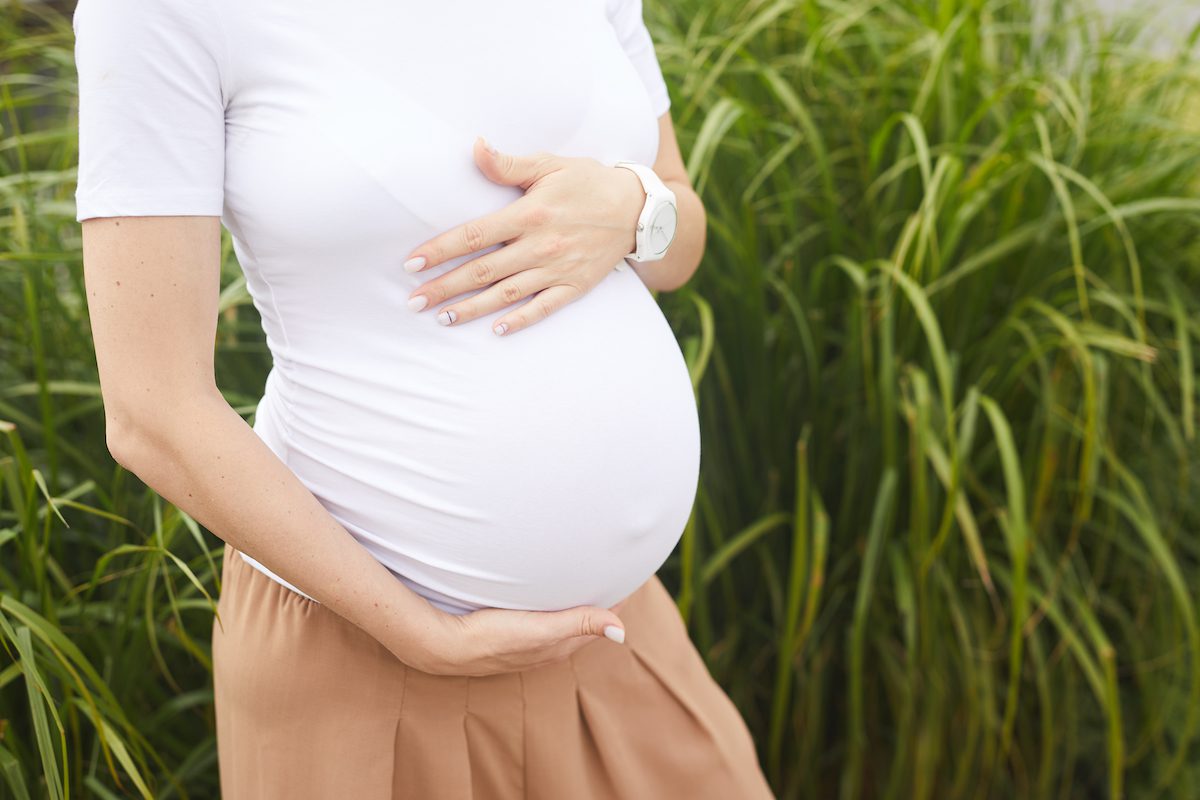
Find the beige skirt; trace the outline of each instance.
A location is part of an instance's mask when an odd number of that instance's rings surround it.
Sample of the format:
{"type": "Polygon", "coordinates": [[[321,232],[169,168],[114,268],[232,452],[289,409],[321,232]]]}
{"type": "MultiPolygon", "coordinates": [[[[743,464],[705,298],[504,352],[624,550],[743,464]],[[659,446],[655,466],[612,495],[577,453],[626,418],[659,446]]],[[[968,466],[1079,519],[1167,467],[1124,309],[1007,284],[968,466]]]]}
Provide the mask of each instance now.
{"type": "Polygon", "coordinates": [[[226,544],[218,611],[211,634],[220,783],[224,800],[419,798],[423,800],[545,800],[658,799],[773,800],[750,733],[736,706],[709,673],[668,591],[656,576],[643,585],[619,611],[627,631],[624,645],[596,638],[563,661],[521,672],[476,677],[434,675],[407,666],[371,636],[335,613],[265,576],[226,544]]]}

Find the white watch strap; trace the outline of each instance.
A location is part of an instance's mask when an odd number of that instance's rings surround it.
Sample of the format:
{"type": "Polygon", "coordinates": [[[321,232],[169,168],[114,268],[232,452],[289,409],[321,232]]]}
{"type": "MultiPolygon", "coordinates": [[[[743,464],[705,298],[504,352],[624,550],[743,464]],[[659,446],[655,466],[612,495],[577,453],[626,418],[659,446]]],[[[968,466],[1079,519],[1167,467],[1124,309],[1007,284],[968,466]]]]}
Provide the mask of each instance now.
{"type": "MultiPolygon", "coordinates": [[[[646,195],[646,199],[638,218],[638,230],[635,234],[639,245],[642,239],[642,230],[648,221],[647,216],[654,202],[661,196],[669,196],[673,197],[673,193],[657,175],[652,168],[634,161],[623,160],[617,162],[612,166],[626,168],[633,172],[637,175],[646,195]]],[[[628,268],[626,259],[633,258],[636,262],[637,248],[634,251],[626,255],[616,269],[623,270],[628,268]]]]}

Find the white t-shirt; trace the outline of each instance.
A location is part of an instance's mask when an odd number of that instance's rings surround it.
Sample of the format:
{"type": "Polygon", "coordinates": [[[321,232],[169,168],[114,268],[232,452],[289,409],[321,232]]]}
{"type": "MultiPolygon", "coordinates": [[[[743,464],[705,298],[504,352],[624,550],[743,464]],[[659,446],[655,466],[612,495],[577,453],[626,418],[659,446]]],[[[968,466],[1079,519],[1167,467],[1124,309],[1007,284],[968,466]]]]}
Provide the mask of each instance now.
{"type": "MultiPolygon", "coordinates": [[[[416,287],[495,247],[410,275],[400,264],[424,239],[513,203],[523,191],[489,181],[473,163],[472,142],[481,134],[502,150],[654,163],[658,148],[657,119],[671,104],[638,0],[397,3],[367,0],[338,4],[301,0],[80,0],[74,15],[80,99],[77,218],[131,215],[215,215],[230,232],[274,361],[255,420],[254,430],[357,540],[409,587],[450,614],[488,606],[548,610],[583,604],[612,605],[649,579],[674,549],[692,509],[698,480],[700,440],[694,393],[678,343],[653,296],[633,269],[616,269],[584,296],[527,329],[498,338],[490,328],[507,308],[455,326],[441,326],[433,309],[414,314],[406,302],[416,287]]],[[[247,555],[248,563],[295,591],[299,590],[247,555]]]]}

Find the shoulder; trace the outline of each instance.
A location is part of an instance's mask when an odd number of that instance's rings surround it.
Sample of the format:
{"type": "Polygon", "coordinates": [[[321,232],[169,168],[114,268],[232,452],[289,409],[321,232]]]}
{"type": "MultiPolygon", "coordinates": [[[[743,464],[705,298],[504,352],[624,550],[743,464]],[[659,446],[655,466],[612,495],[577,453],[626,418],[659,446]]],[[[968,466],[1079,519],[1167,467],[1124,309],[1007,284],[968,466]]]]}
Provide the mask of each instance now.
{"type": "MultiPolygon", "coordinates": [[[[118,20],[123,24],[131,26],[130,33],[168,21],[198,23],[202,33],[215,26],[223,4],[209,0],[78,0],[72,15],[72,24],[76,33],[107,20],[118,20]]],[[[186,34],[191,31],[177,30],[177,34],[186,34]]]]}
{"type": "Polygon", "coordinates": [[[604,0],[607,14],[610,19],[615,21],[624,20],[634,17],[640,20],[643,12],[643,7],[642,0],[604,0]]]}
{"type": "Polygon", "coordinates": [[[622,41],[629,49],[640,50],[648,44],[650,37],[644,21],[642,0],[604,0],[608,19],[610,23],[622,41]]]}
{"type": "Polygon", "coordinates": [[[197,46],[207,49],[214,59],[224,59],[226,48],[222,3],[205,0],[78,0],[72,15],[72,25],[77,44],[81,41],[117,41],[133,46],[140,44],[165,45],[176,42],[184,46],[197,46]]]}
{"type": "MultiPolygon", "coordinates": [[[[190,77],[203,76],[218,83],[223,96],[227,94],[230,51],[223,16],[223,3],[212,0],[79,0],[72,15],[72,25],[75,36],[75,60],[82,74],[97,69],[118,71],[123,68],[162,71],[186,71],[190,77]]],[[[115,73],[103,72],[105,77],[115,73]]]]}

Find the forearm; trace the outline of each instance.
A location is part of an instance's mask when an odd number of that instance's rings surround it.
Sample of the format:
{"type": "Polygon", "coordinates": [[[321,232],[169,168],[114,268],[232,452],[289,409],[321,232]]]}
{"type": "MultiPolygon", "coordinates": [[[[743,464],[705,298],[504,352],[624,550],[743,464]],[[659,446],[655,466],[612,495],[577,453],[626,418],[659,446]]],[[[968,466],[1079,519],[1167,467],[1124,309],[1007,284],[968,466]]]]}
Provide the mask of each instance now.
{"type": "Polygon", "coordinates": [[[418,652],[433,624],[432,614],[439,613],[402,583],[359,544],[217,392],[171,408],[170,419],[127,426],[116,412],[110,413],[110,446],[119,462],[164,497],[234,547],[268,566],[271,570],[386,645],[394,652],[418,652]]]}
{"type": "MultiPolygon", "coordinates": [[[[697,270],[705,249],[707,223],[706,212],[702,200],[688,183],[677,180],[664,179],[664,183],[675,193],[678,215],[676,233],[665,257],[661,260],[640,263],[627,260],[650,290],[674,291],[686,284],[697,270]]],[[[628,170],[619,170],[630,174],[635,185],[633,192],[635,199],[630,205],[639,212],[645,200],[645,194],[636,176],[628,170]]]]}

